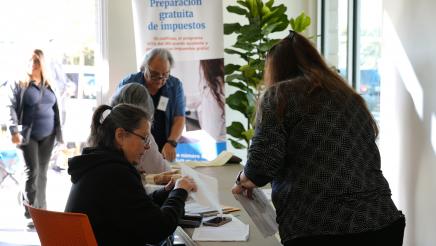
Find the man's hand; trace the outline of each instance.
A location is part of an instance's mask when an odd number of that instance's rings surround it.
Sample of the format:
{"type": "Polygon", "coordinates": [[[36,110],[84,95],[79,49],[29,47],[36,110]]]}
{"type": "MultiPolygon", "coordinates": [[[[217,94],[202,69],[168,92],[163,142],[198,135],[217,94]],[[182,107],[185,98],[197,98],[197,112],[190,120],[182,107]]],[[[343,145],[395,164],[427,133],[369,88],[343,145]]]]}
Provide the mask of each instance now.
{"type": "Polygon", "coordinates": [[[175,160],[176,156],[176,148],[171,145],[172,144],[167,143],[163,146],[162,150],[162,154],[164,159],[171,162],[175,160]]]}

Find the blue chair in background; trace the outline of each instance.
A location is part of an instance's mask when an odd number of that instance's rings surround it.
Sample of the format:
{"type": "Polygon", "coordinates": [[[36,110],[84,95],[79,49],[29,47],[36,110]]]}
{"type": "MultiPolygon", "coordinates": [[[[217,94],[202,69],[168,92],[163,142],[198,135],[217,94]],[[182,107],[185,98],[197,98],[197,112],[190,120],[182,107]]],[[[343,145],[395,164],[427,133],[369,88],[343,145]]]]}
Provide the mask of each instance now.
{"type": "Polygon", "coordinates": [[[16,177],[14,177],[15,174],[19,166],[19,158],[16,150],[0,150],[0,186],[8,177],[10,178],[18,185],[19,183],[16,177]]]}

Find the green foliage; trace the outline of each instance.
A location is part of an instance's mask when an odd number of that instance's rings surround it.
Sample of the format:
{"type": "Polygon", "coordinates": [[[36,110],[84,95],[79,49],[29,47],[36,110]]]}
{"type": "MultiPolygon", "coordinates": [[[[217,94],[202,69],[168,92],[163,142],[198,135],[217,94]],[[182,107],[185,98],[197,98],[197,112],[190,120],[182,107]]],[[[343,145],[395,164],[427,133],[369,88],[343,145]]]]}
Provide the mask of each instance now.
{"type": "Polygon", "coordinates": [[[226,78],[225,82],[237,90],[226,98],[226,102],[229,107],[242,113],[247,120],[247,128],[241,122],[233,122],[227,128],[227,133],[231,136],[230,141],[233,146],[238,149],[247,148],[254,133],[253,129],[256,110],[256,103],[260,97],[262,80],[266,54],[269,49],[276,44],[279,40],[270,38],[270,34],[283,31],[290,28],[297,32],[303,32],[310,25],[311,21],[310,17],[303,12],[296,18],[288,19],[286,12],[287,8],[283,4],[275,5],[275,0],[238,0],[236,5],[229,6],[226,8],[228,12],[242,16],[248,20],[248,24],[234,23],[228,23],[224,24],[224,35],[236,34],[236,41],[231,47],[224,50],[227,54],[236,55],[243,60],[243,64],[226,64],[225,69],[226,78]]]}

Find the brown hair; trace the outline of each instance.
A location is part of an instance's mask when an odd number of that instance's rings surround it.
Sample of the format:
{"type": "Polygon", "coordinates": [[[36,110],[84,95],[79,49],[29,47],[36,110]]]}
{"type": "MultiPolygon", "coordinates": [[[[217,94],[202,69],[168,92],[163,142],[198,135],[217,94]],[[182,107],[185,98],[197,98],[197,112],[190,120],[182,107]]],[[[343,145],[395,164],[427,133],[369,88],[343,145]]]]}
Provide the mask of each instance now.
{"type": "MultiPolygon", "coordinates": [[[[309,40],[303,36],[291,30],[289,35],[271,48],[266,57],[264,80],[265,84],[269,87],[279,82],[292,79],[300,76],[303,77],[300,81],[307,81],[306,87],[307,87],[306,93],[310,94],[320,89],[326,90],[332,95],[334,100],[345,102],[348,98],[352,97],[356,98],[357,102],[364,108],[369,118],[376,137],[378,136],[378,128],[374,119],[369,111],[363,98],[335,71],[328,66],[321,55],[309,40]]],[[[287,90],[277,90],[278,108],[278,113],[284,112],[285,103],[286,95],[283,95],[287,90]]]]}
{"type": "MultiPolygon", "coordinates": [[[[212,90],[213,96],[217,102],[220,108],[224,111],[224,107],[225,103],[223,98],[224,96],[224,59],[220,58],[222,59],[217,59],[201,60],[200,65],[203,75],[207,82],[208,87],[212,90]]],[[[221,116],[224,117],[224,115],[221,116]]]]}

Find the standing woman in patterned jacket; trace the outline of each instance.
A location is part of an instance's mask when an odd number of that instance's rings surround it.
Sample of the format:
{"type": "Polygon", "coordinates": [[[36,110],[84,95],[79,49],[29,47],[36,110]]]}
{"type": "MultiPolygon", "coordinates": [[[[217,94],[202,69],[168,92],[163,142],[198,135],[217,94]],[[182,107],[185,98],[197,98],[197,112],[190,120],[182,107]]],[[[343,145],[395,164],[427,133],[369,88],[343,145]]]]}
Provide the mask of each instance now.
{"type": "MultiPolygon", "coordinates": [[[[52,88],[53,85],[49,79],[48,73],[46,69],[44,55],[43,51],[35,48],[29,61],[28,68],[23,78],[17,81],[12,81],[10,84],[11,89],[9,94],[10,102],[9,106],[10,110],[10,130],[12,137],[12,142],[18,146],[22,150],[25,163],[25,172],[26,176],[23,200],[32,206],[38,208],[46,208],[46,194],[47,172],[49,162],[55,141],[62,142],[62,138],[58,100],[52,88]]],[[[27,210],[25,210],[25,218],[31,218],[27,210]]],[[[28,226],[32,226],[30,221],[28,226]]]]}
{"type": "Polygon", "coordinates": [[[329,68],[321,56],[308,39],[297,33],[291,31],[289,35],[272,48],[267,55],[264,79],[267,89],[261,101],[257,116],[255,134],[250,145],[247,164],[239,174],[232,190],[233,194],[241,194],[251,197],[253,189],[271,183],[272,189],[272,200],[275,207],[281,240],[284,245],[367,245],[402,245],[405,223],[405,217],[396,207],[392,200],[389,186],[381,171],[379,150],[376,143],[378,128],[362,97],[358,94],[334,71],[329,68]]]}

